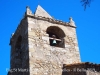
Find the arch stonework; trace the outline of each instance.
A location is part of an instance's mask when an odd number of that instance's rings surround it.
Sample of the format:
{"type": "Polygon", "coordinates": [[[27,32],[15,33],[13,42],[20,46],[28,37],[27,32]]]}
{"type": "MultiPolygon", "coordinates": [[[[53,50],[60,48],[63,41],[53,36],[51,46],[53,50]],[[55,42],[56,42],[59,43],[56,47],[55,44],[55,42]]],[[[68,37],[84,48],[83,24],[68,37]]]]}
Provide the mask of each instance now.
{"type": "MultiPolygon", "coordinates": [[[[24,75],[58,75],[62,75],[62,70],[63,64],[70,64],[77,63],[81,62],[77,39],[76,35],[76,31],[75,26],[72,26],[71,23],[64,22],[53,19],[51,19],[47,17],[35,15],[31,13],[30,13],[31,11],[28,7],[25,16],[21,21],[21,22],[17,28],[17,29],[11,39],[11,44],[10,42],[11,48],[11,57],[14,57],[11,60],[11,68],[14,68],[16,66],[15,62],[17,62],[17,64],[20,64],[19,60],[16,60],[16,56],[15,56],[17,52],[12,52],[15,51],[15,46],[18,35],[21,35],[23,37],[22,42],[20,38],[19,41],[21,41],[22,60],[21,62],[23,64],[20,67],[31,70],[23,74],[24,75]],[[64,39],[65,42],[62,45],[61,41],[57,42],[58,43],[57,46],[51,46],[49,42],[51,35],[52,35],[55,34],[58,40],[60,40],[64,39]]],[[[19,74],[15,73],[11,75],[17,75],[19,74]]],[[[18,42],[19,44],[21,43],[19,42],[18,42]]],[[[38,12],[39,14],[39,11],[38,12]]]]}
{"type": "Polygon", "coordinates": [[[64,48],[65,47],[65,39],[64,38],[66,36],[64,32],[61,28],[58,27],[58,26],[51,26],[47,28],[46,32],[47,32],[47,34],[49,34],[49,37],[53,39],[49,39],[49,42],[51,46],[61,47],[64,48]],[[52,38],[53,35],[55,35],[55,41],[57,42],[53,45],[54,38],[52,38]],[[58,40],[58,39],[60,39],[58,40]],[[57,40],[56,40],[57,39],[57,40]],[[60,41],[59,41],[60,40],[60,41]]]}
{"type": "Polygon", "coordinates": [[[51,26],[49,27],[48,27],[46,31],[48,34],[51,33],[55,34],[60,38],[64,38],[66,36],[63,30],[57,26],[51,26]]]}

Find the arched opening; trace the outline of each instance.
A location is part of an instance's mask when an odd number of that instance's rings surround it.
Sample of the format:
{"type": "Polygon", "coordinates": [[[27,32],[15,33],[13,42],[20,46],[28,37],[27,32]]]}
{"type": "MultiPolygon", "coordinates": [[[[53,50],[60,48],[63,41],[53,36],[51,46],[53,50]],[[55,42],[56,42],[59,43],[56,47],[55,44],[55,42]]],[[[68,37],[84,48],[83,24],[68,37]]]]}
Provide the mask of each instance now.
{"type": "Polygon", "coordinates": [[[22,36],[19,36],[16,42],[15,48],[18,49],[22,48],[21,47],[22,36]]]}
{"type": "Polygon", "coordinates": [[[51,47],[52,46],[60,47],[64,48],[65,46],[65,39],[64,41],[65,33],[64,34],[63,30],[56,26],[51,26],[47,28],[47,31],[46,29],[47,34],[49,34],[50,39],[49,39],[51,47]]]}
{"type": "Polygon", "coordinates": [[[20,68],[22,65],[22,53],[21,46],[22,40],[22,36],[19,36],[17,39],[15,47],[15,60],[18,61],[14,64],[17,64],[15,66],[16,68],[20,68]]]}

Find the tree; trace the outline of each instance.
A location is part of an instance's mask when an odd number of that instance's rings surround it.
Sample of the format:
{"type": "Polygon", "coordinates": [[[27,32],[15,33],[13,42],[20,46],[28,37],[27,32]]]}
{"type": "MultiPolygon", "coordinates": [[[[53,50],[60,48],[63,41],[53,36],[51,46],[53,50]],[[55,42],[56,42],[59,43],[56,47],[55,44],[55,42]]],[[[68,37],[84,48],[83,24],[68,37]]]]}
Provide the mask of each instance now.
{"type": "Polygon", "coordinates": [[[90,4],[92,0],[81,0],[82,6],[84,6],[84,11],[88,5],[90,8],[90,4]]]}

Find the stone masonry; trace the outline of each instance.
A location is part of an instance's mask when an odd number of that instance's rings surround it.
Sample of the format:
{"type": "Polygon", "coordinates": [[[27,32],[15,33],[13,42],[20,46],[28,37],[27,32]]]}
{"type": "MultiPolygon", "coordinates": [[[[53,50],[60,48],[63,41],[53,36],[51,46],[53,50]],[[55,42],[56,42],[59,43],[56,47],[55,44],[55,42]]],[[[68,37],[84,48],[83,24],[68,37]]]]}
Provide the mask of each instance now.
{"type": "Polygon", "coordinates": [[[74,22],[72,18],[69,19],[69,22],[65,22],[52,18],[39,4],[36,10],[35,14],[32,14],[32,12],[28,6],[26,9],[25,15],[24,17],[21,21],[16,30],[14,34],[13,33],[10,41],[11,49],[10,70],[11,69],[17,68],[16,72],[11,72],[9,71],[8,75],[62,75],[62,72],[63,64],[70,64],[81,63],[79,49],[76,34],[76,27],[74,22]],[[53,34],[57,35],[57,38],[62,40],[60,42],[58,41],[59,44],[56,46],[51,46],[50,43],[50,38],[51,34],[53,34]],[[20,68],[29,70],[26,72],[22,72],[18,70],[20,68]]]}
{"type": "Polygon", "coordinates": [[[63,66],[63,70],[62,75],[100,75],[100,64],[95,64],[88,62],[83,63],[81,62],[82,63],[69,64],[66,65],[65,63],[63,66]]]}
{"type": "MultiPolygon", "coordinates": [[[[66,26],[69,25],[69,24],[60,25],[62,24],[58,23],[53,19],[47,17],[43,17],[45,16],[44,12],[42,16],[42,12],[43,10],[38,8],[40,8],[40,6],[38,6],[37,9],[39,9],[41,11],[41,17],[37,17],[40,16],[39,14],[35,16],[36,15],[30,14],[26,15],[28,20],[28,35],[29,39],[28,37],[29,45],[29,57],[30,61],[29,59],[30,70],[33,70],[31,71],[30,71],[30,75],[61,75],[62,73],[62,65],[65,64],[77,63],[80,62],[80,58],[78,46],[77,41],[75,29],[75,26],[72,25],[74,27],[68,26],[66,26]],[[49,35],[47,34],[47,30],[49,27],[54,27],[52,28],[52,32],[58,33],[56,34],[63,36],[62,34],[63,33],[59,30],[58,32],[56,28],[60,28],[62,31],[63,29],[63,31],[65,35],[64,40],[65,38],[65,48],[61,48],[52,46],[50,46],[49,41],[49,35]],[[49,20],[51,19],[51,23],[49,20]],[[48,21],[44,20],[47,19],[48,21]],[[52,22],[54,21],[54,23],[52,22]]],[[[29,9],[28,7],[27,9],[29,9]]],[[[70,24],[71,25],[71,22],[70,24]]]]}

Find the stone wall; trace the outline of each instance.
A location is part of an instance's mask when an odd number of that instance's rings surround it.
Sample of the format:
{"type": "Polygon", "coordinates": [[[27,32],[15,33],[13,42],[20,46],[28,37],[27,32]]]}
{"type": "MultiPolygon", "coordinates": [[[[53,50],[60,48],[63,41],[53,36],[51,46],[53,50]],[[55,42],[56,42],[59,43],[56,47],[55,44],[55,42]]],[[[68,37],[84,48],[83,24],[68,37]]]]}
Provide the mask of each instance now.
{"type": "Polygon", "coordinates": [[[100,64],[95,64],[87,62],[83,63],[79,63],[73,64],[66,65],[68,64],[63,65],[63,74],[61,75],[100,75],[100,64]]]}
{"type": "Polygon", "coordinates": [[[52,23],[47,21],[42,20],[31,17],[28,17],[28,35],[29,39],[28,37],[29,43],[29,57],[30,61],[29,59],[30,68],[31,72],[30,70],[30,75],[60,75],[62,74],[62,70],[63,64],[71,64],[81,62],[80,60],[80,56],[79,51],[77,40],[75,29],[74,27],[66,26],[59,24],[52,23]],[[56,26],[62,29],[66,35],[64,38],[65,40],[65,48],[61,48],[52,46],[50,46],[49,40],[49,36],[46,32],[47,28],[51,26],[56,26]]]}
{"type": "Polygon", "coordinates": [[[19,72],[15,73],[15,72],[10,75],[14,75],[21,74],[28,75],[62,75],[62,70],[63,64],[72,64],[81,62],[80,57],[78,45],[77,40],[75,26],[71,25],[70,21],[69,23],[68,23],[52,19],[38,16],[35,16],[31,14],[26,14],[24,18],[21,21],[15,32],[10,41],[11,49],[11,69],[16,68],[30,69],[29,70],[26,74],[26,72],[19,72]],[[50,46],[49,35],[47,32],[47,30],[50,26],[55,27],[55,28],[53,28],[52,32],[56,32],[58,35],[63,36],[65,41],[64,47],[62,48],[60,47],[50,46]],[[64,32],[64,36],[63,35],[60,31],[64,32]],[[62,30],[57,30],[56,28],[60,29],[62,30]],[[21,39],[18,38],[20,37],[21,39]],[[16,51],[17,49],[17,53],[16,51]]]}
{"type": "Polygon", "coordinates": [[[27,18],[23,18],[25,19],[22,19],[15,32],[12,36],[10,40],[11,49],[11,53],[10,56],[11,54],[10,63],[10,68],[9,75],[21,75],[19,74],[29,75],[29,72],[24,72],[26,73],[22,72],[21,73],[21,69],[29,69],[29,57],[28,42],[28,27],[27,18]]]}
{"type": "Polygon", "coordinates": [[[86,75],[100,75],[100,72],[98,72],[94,71],[96,72],[88,70],[86,71],[86,75]]]}
{"type": "Polygon", "coordinates": [[[10,67],[11,70],[13,70],[13,72],[9,71],[8,74],[9,75],[67,75],[100,75],[99,70],[100,72],[100,65],[95,65],[87,63],[81,63],[80,54],[77,40],[76,31],[76,27],[74,22],[71,17],[69,22],[65,22],[48,17],[42,17],[44,16],[48,16],[47,12],[45,12],[41,7],[41,11],[40,9],[40,5],[39,7],[38,15],[34,14],[32,14],[32,11],[27,7],[25,15],[23,19],[22,19],[15,32],[12,36],[10,40],[11,50],[10,67]],[[60,45],[55,46],[51,46],[50,43],[50,35],[51,31],[52,33],[56,33],[59,38],[57,39],[61,39],[61,41],[60,45]],[[88,70],[87,68],[95,68],[95,71],[88,70]],[[40,11],[44,13],[46,14],[44,14],[40,13],[40,11]],[[38,16],[39,14],[39,13],[43,16],[38,16]],[[85,68],[85,71],[81,71],[84,70],[85,68]],[[67,65],[62,65],[65,64],[67,65]],[[79,72],[76,72],[77,71],[79,72]]]}

